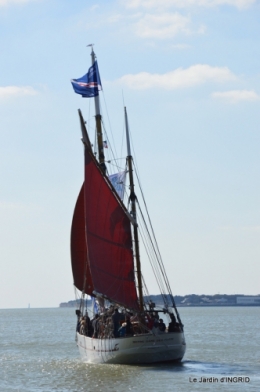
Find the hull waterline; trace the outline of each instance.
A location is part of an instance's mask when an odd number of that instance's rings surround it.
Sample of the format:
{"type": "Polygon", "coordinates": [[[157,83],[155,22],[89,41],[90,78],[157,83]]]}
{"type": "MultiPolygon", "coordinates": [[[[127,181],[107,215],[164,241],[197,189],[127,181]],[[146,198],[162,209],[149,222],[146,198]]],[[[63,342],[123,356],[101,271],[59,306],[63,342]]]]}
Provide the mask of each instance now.
{"type": "Polygon", "coordinates": [[[77,333],[77,343],[81,357],[84,362],[93,363],[124,364],[146,364],[159,362],[180,361],[183,357],[185,353],[186,347],[184,335],[182,332],[176,332],[174,333],[167,333],[155,335],[151,334],[144,334],[136,336],[122,338],[100,339],[91,338],[77,333]]]}

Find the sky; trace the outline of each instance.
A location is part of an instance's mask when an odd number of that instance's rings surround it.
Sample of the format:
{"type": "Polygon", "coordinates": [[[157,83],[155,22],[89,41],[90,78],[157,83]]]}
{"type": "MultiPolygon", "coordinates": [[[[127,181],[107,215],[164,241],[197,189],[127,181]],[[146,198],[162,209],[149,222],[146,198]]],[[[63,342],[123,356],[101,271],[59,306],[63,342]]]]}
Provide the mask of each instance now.
{"type": "MultiPolygon", "coordinates": [[[[74,205],[83,180],[83,154],[77,109],[81,108],[92,138],[93,130],[92,100],[82,98],[73,91],[69,80],[85,75],[90,65],[90,44],[94,44],[103,87],[100,99],[105,126],[118,144],[119,154],[123,128],[123,105],[127,107],[136,160],[151,218],[172,290],[175,295],[198,294],[260,294],[260,256],[260,131],[260,4],[258,0],[116,0],[109,1],[56,0],[0,0],[0,267],[0,308],[53,307],[75,298],[70,260],[70,229],[74,205]]],[[[145,258],[141,255],[142,266],[150,294],[157,294],[145,258]]]]}

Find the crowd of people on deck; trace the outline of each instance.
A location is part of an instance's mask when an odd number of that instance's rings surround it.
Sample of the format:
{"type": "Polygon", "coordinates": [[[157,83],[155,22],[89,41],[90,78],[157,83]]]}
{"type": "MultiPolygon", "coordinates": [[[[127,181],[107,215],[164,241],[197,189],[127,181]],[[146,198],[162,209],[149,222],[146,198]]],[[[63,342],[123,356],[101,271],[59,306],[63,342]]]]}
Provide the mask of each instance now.
{"type": "Polygon", "coordinates": [[[147,312],[142,320],[138,316],[131,313],[124,312],[119,312],[118,308],[111,306],[104,314],[97,314],[90,320],[87,311],[83,317],[80,312],[77,313],[78,317],[77,332],[86,336],[94,338],[111,338],[128,337],[143,333],[148,333],[150,332],[156,335],[167,332],[169,333],[174,332],[180,332],[180,326],[173,313],[169,313],[171,320],[167,329],[163,320],[159,316],[158,311],[151,312],[147,312]]]}

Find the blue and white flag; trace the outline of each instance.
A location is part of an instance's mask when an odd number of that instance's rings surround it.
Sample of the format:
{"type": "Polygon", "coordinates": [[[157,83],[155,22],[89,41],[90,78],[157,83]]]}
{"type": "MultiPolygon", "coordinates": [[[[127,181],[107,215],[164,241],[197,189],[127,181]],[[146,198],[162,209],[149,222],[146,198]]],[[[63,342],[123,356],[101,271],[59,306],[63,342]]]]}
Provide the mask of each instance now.
{"type": "Polygon", "coordinates": [[[123,171],[109,176],[109,180],[110,180],[117,193],[121,199],[122,201],[124,197],[125,183],[126,175],[126,171],[123,171]]]}
{"type": "Polygon", "coordinates": [[[94,97],[98,95],[100,90],[102,90],[102,87],[99,73],[97,61],[95,61],[91,67],[89,69],[87,74],[86,74],[82,77],[78,79],[72,79],[71,82],[75,93],[82,95],[82,97],[88,97],[86,98],[94,97]]]}
{"type": "Polygon", "coordinates": [[[98,314],[99,313],[98,306],[97,302],[95,297],[92,297],[92,309],[93,315],[96,314],[98,314]]]}

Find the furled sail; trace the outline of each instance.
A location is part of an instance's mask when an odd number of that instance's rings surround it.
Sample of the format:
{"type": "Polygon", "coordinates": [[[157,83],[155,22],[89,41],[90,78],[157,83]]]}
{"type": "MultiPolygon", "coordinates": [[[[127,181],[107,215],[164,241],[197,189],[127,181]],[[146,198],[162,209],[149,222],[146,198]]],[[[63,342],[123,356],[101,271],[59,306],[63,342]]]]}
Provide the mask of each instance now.
{"type": "Polygon", "coordinates": [[[85,180],[84,185],[85,189],[84,193],[85,209],[86,234],[88,253],[88,262],[95,291],[101,293],[112,301],[121,304],[128,308],[138,310],[139,306],[138,301],[135,283],[131,230],[129,218],[126,212],[112,190],[110,185],[99,168],[97,162],[89,148],[85,145],[85,180]]]}
{"type": "Polygon", "coordinates": [[[78,290],[83,291],[87,294],[91,295],[94,289],[90,272],[89,266],[87,260],[87,251],[86,238],[85,227],[84,204],[84,184],[83,184],[78,197],[74,211],[71,230],[71,260],[74,284],[78,290]]]}

